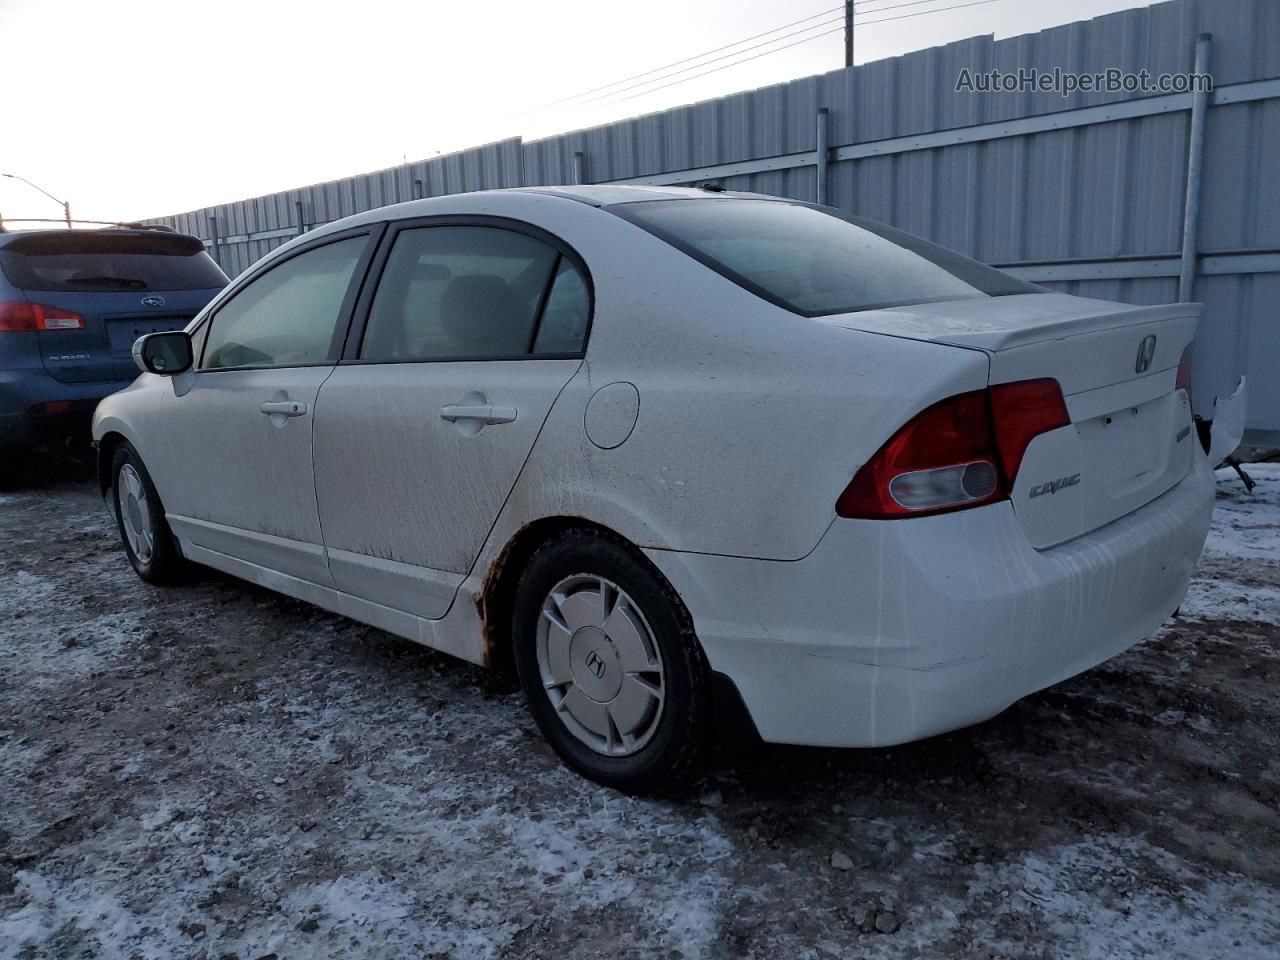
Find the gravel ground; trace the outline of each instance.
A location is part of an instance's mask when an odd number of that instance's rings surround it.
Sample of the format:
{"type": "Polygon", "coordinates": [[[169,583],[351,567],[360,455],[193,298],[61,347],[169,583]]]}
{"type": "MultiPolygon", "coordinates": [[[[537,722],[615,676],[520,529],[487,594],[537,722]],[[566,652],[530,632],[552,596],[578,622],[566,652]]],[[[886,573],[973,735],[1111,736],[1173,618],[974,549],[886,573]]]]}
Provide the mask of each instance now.
{"type": "Polygon", "coordinates": [[[1023,701],[982,726],[906,747],[863,752],[761,747],[721,760],[712,778],[683,796],[634,800],[587,783],[565,770],[536,733],[511,682],[339,617],[211,573],[178,588],[153,589],[133,577],[88,478],[71,468],[0,499],[0,957],[626,958],[1047,957],[1271,958],[1280,947],[1280,466],[1259,466],[1254,496],[1224,471],[1211,542],[1181,618],[1115,661],[1023,701]]]}

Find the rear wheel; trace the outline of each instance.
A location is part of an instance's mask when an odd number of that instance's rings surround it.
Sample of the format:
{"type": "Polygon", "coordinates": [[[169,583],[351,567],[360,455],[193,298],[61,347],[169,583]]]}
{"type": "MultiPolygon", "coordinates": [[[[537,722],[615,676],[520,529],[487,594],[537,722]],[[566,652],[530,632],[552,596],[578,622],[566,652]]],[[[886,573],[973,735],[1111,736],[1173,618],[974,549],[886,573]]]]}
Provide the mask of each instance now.
{"type": "Polygon", "coordinates": [[[699,770],[708,750],[712,724],[708,668],[685,608],[669,585],[624,543],[601,533],[569,530],[539,548],[530,558],[516,592],[513,631],[515,664],[531,711],[542,732],[564,761],[591,779],[626,791],[648,791],[690,778],[699,770]]]}
{"type": "Polygon", "coordinates": [[[134,448],[123,442],[113,457],[111,497],[119,533],[131,564],[141,578],[153,584],[167,584],[179,580],[185,566],[164,515],[163,508],[150,476],[134,448]]]}

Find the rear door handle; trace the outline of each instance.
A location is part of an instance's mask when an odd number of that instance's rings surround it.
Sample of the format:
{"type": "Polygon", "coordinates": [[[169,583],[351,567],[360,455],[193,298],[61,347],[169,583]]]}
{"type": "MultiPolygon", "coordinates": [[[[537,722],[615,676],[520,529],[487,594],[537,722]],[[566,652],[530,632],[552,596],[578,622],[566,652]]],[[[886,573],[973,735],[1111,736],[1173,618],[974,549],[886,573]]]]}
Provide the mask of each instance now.
{"type": "Polygon", "coordinates": [[[308,412],[308,407],[305,402],[294,400],[281,400],[261,403],[260,412],[267,415],[281,415],[287,417],[296,417],[304,415],[308,412]]]}
{"type": "Polygon", "coordinates": [[[447,421],[456,422],[460,420],[473,421],[488,425],[514,422],[517,418],[517,410],[513,407],[488,404],[451,404],[441,408],[441,418],[447,421]]]}

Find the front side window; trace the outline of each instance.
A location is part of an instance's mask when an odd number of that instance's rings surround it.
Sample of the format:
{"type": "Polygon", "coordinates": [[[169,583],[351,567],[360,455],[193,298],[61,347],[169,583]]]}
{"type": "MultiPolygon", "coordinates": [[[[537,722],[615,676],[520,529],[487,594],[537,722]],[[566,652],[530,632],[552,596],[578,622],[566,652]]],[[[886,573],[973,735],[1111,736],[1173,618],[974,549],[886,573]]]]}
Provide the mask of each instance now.
{"type": "MultiPolygon", "coordinates": [[[[444,225],[404,229],[396,236],[372,304],[360,356],[365,361],[384,362],[415,360],[515,358],[540,353],[581,351],[582,336],[573,337],[573,293],[567,289],[559,295],[560,281],[548,295],[548,283],[564,274],[560,253],[542,241],[521,233],[496,227],[444,225]],[[576,345],[566,350],[543,349],[539,322],[555,313],[558,334],[547,333],[546,343],[561,346],[573,339],[576,345]]],[[[582,310],[582,334],[585,330],[586,306],[582,310]]]]}
{"type": "Polygon", "coordinates": [[[360,235],[299,253],[246,285],[215,312],[207,340],[202,368],[215,368],[317,364],[328,361],[341,308],[369,238],[360,235]]]}
{"type": "Polygon", "coordinates": [[[1043,292],[1041,288],[919,238],[881,224],[845,216],[838,211],[783,201],[726,198],[640,202],[614,205],[608,209],[652,233],[759,296],[801,315],[816,316],[928,302],[1043,292]]]}

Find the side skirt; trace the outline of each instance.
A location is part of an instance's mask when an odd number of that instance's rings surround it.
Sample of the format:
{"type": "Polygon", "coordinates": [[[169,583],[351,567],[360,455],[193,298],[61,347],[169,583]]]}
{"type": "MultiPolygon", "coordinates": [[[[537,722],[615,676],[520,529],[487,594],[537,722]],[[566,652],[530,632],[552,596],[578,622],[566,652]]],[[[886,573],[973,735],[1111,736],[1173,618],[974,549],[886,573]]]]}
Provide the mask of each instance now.
{"type": "Polygon", "coordinates": [[[334,588],[317,584],[224,554],[189,542],[181,543],[182,554],[190,561],[204,565],[273,591],[298,599],[470,662],[484,664],[483,643],[478,631],[468,639],[465,632],[445,627],[449,617],[436,620],[429,620],[344,593],[334,588]]]}

